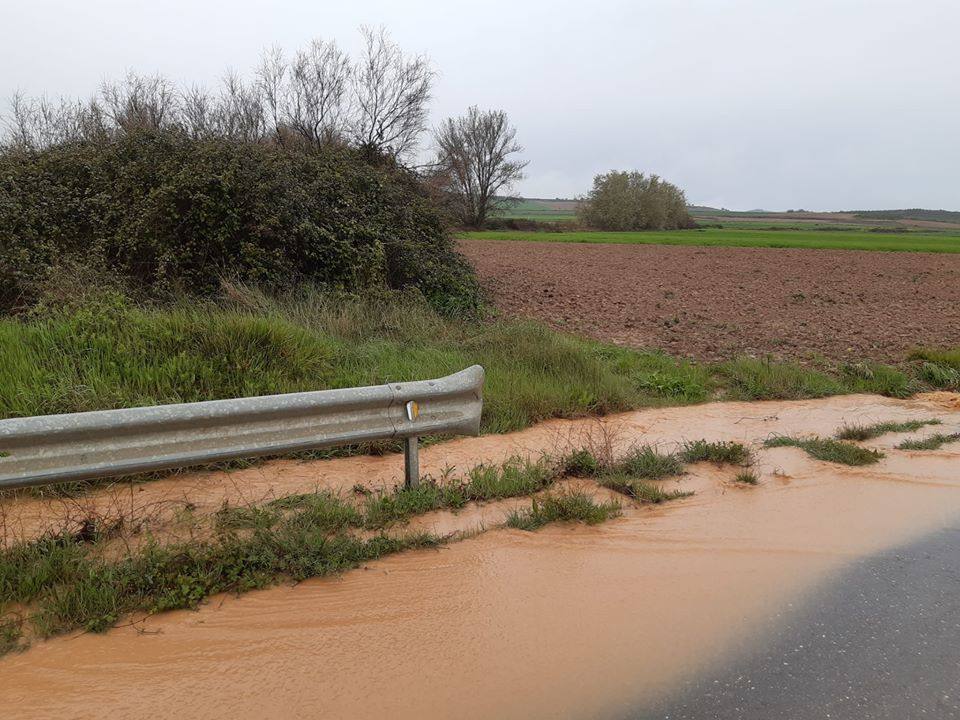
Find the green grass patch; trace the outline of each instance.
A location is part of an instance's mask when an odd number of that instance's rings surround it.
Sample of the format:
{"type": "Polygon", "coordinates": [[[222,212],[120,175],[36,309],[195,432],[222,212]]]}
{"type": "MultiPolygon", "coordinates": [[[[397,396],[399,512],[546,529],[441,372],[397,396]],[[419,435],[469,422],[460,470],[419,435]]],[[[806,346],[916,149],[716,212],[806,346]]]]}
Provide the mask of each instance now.
{"type": "Polygon", "coordinates": [[[897,448],[903,450],[934,450],[939,449],[942,445],[954,442],[960,441],[960,433],[942,434],[938,433],[923,439],[910,440],[906,440],[897,445],[897,448]]]}
{"type": "Polygon", "coordinates": [[[949,350],[937,349],[921,348],[915,350],[910,353],[911,358],[925,361],[952,368],[956,370],[960,370],[960,349],[947,349],[949,350]]]}
{"type": "Polygon", "coordinates": [[[509,515],[506,523],[508,527],[529,531],[533,531],[553,522],[577,522],[593,525],[598,524],[621,514],[621,505],[613,500],[599,502],[581,490],[561,493],[556,493],[533,499],[530,508],[514,511],[509,515]]]}
{"type": "Polygon", "coordinates": [[[394,523],[406,520],[413,516],[434,510],[460,508],[468,501],[460,484],[447,486],[424,480],[415,488],[401,487],[391,492],[371,495],[367,498],[364,516],[365,525],[369,528],[381,528],[394,523]]]}
{"type": "Polygon", "coordinates": [[[891,397],[906,398],[919,390],[917,377],[912,377],[902,370],[892,367],[873,362],[866,361],[842,365],[840,372],[840,379],[844,386],[844,391],[852,393],[873,393],[891,397]]]}
{"type": "Polygon", "coordinates": [[[543,233],[520,231],[482,231],[461,233],[460,237],[467,239],[492,240],[521,240],[550,242],[679,245],[700,246],[862,250],[875,251],[904,251],[953,253],[960,252],[960,232],[923,232],[879,233],[855,230],[832,231],[799,229],[757,230],[742,228],[703,228],[692,230],[627,232],[581,231],[554,233],[543,233]]]}
{"type": "Polygon", "coordinates": [[[675,454],[666,454],[660,453],[651,446],[641,446],[631,450],[614,465],[613,472],[641,479],[660,479],[671,476],[681,475],[684,471],[683,464],[675,454]]]}
{"type": "Polygon", "coordinates": [[[215,526],[221,530],[230,530],[264,528],[272,527],[280,518],[280,513],[273,509],[266,507],[250,506],[225,506],[215,513],[215,526]]]}
{"type": "Polygon", "coordinates": [[[680,459],[685,463],[710,462],[718,464],[725,464],[746,465],[752,461],[752,455],[749,449],[741,443],[735,442],[709,442],[705,440],[698,440],[685,443],[680,453],[680,459]]]}
{"type": "Polygon", "coordinates": [[[472,501],[479,502],[496,500],[533,494],[551,485],[564,469],[563,463],[554,464],[548,457],[535,461],[515,456],[498,465],[480,465],[470,469],[464,479],[439,482],[424,478],[416,488],[399,487],[391,491],[367,496],[363,523],[367,528],[378,529],[422,513],[442,509],[458,509],[472,501]]]}
{"type": "Polygon", "coordinates": [[[271,528],[256,527],[243,536],[232,531],[221,532],[215,540],[163,546],[153,543],[119,560],[108,560],[66,538],[46,539],[0,552],[0,573],[8,580],[0,590],[0,606],[13,602],[31,602],[34,608],[30,620],[38,635],[49,636],[80,628],[92,631],[104,631],[125,614],[193,607],[213,593],[243,591],[272,584],[283,578],[302,579],[344,571],[388,554],[415,547],[435,546],[441,540],[426,533],[402,538],[379,536],[364,540],[341,532],[330,534],[330,523],[307,512],[284,518],[271,528]],[[61,556],[69,555],[70,563],[43,559],[42,552],[54,545],[61,547],[61,556]]]}
{"type": "Polygon", "coordinates": [[[902,422],[882,422],[869,425],[856,424],[843,426],[835,434],[835,439],[842,440],[865,441],[890,433],[910,432],[918,430],[925,426],[942,424],[940,420],[936,419],[914,420],[902,422]]]}
{"type": "Polygon", "coordinates": [[[561,458],[558,464],[563,474],[575,477],[594,477],[604,470],[604,465],[589,449],[577,449],[569,453],[561,458]]]}
{"type": "Polygon", "coordinates": [[[919,372],[920,378],[925,382],[938,389],[954,391],[960,391],[960,371],[952,367],[929,362],[926,362],[921,365],[919,372]]]}
{"type": "Polygon", "coordinates": [[[750,470],[745,470],[738,472],[734,479],[734,481],[740,484],[751,485],[757,485],[759,482],[759,478],[757,474],[750,470]]]}
{"type": "Polygon", "coordinates": [[[0,656],[18,650],[25,649],[26,646],[23,640],[23,620],[19,615],[10,614],[0,617],[0,656]]]}
{"type": "Polygon", "coordinates": [[[652,482],[620,473],[613,473],[599,477],[597,482],[604,487],[627,496],[639,502],[644,503],[658,504],[669,501],[679,499],[693,495],[691,491],[665,490],[652,482]]]}
{"type": "Polygon", "coordinates": [[[716,370],[724,382],[730,397],[742,400],[783,399],[787,400],[824,397],[843,393],[848,390],[840,379],[793,363],[747,358],[742,358],[720,364],[716,370]]]}
{"type": "Polygon", "coordinates": [[[0,418],[52,414],[348,387],[439,377],[478,363],[487,369],[482,427],[485,432],[510,432],[548,418],[612,412],[648,405],[700,402],[710,397],[712,382],[704,368],[659,354],[632,351],[559,333],[530,321],[456,322],[442,318],[414,293],[344,299],[304,289],[296,295],[275,300],[250,290],[228,303],[194,304],[161,309],[106,302],[32,318],[0,319],[0,418]]]}
{"type": "Polygon", "coordinates": [[[815,459],[827,462],[856,466],[861,466],[876,463],[885,456],[882,452],[861,447],[848,442],[831,439],[812,438],[806,439],[787,436],[777,436],[766,440],[764,444],[767,448],[784,447],[795,447],[804,450],[807,454],[815,459]]]}

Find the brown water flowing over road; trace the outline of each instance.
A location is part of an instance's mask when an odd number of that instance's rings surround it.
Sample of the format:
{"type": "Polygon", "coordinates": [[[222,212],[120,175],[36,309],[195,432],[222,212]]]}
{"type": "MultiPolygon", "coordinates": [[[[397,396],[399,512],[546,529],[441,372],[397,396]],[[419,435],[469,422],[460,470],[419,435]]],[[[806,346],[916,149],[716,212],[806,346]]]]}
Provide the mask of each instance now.
{"type": "MultiPolygon", "coordinates": [[[[695,465],[679,484],[698,490],[692,498],[656,508],[625,506],[624,517],[596,527],[551,526],[533,534],[496,528],[443,549],[400,554],[348,574],[212,601],[198,611],[169,613],[101,635],[83,635],[40,643],[25,653],[0,660],[0,706],[23,718],[75,717],[334,718],[600,718],[672,689],[747,637],[761,638],[781,613],[855,558],[913,539],[955,521],[960,511],[960,445],[948,445],[939,451],[909,453],[891,449],[904,436],[886,435],[868,444],[889,454],[880,464],[857,469],[817,462],[792,447],[758,452],[759,487],[735,487],[732,470],[695,465]]],[[[938,417],[944,421],[941,433],[960,428],[958,396],[940,393],[903,401],[859,395],[804,402],[729,403],[628,413],[606,421],[617,444],[731,438],[756,444],[773,433],[832,433],[842,423],[938,417]]],[[[350,488],[357,480],[385,484],[396,475],[396,458],[357,458],[310,464],[276,463],[229,475],[214,473],[148,484],[139,494],[159,503],[176,483],[186,483],[196,503],[217,505],[239,487],[252,494],[283,494],[319,484],[350,488]]],[[[462,467],[524,451],[552,450],[595,426],[585,421],[552,422],[515,435],[461,440],[427,449],[424,466],[435,473],[449,462],[462,467]]],[[[425,527],[469,528],[502,520],[505,504],[458,514],[439,513],[417,522],[425,527]]],[[[8,502],[8,517],[22,510],[23,529],[39,509],[36,501],[8,502]]]]}

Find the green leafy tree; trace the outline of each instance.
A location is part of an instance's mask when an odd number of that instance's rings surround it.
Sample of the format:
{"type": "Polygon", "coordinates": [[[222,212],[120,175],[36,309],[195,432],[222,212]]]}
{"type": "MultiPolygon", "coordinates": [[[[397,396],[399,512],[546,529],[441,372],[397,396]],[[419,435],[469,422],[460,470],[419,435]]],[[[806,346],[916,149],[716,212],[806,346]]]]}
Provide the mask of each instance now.
{"type": "Polygon", "coordinates": [[[685,194],[681,189],[656,175],[646,175],[640,172],[612,171],[595,177],[592,190],[582,203],[579,212],[581,220],[588,226],[603,230],[622,231],[647,230],[666,230],[690,228],[696,226],[688,212],[685,194]]]}

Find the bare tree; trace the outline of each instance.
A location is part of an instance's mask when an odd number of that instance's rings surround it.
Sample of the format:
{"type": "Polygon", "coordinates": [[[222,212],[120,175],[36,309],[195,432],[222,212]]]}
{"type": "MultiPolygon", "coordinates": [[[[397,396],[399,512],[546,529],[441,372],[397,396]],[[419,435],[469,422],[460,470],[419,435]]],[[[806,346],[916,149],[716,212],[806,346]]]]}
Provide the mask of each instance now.
{"type": "Polygon", "coordinates": [[[274,47],[264,53],[261,59],[261,63],[256,72],[259,95],[264,108],[264,115],[268,119],[272,134],[277,143],[282,145],[284,137],[283,129],[286,112],[287,96],[286,82],[287,66],[280,48],[274,47]]]}
{"type": "Polygon", "coordinates": [[[333,42],[313,41],[288,61],[278,47],[266,51],[249,81],[233,71],[227,73],[217,94],[195,86],[179,89],[163,76],[130,73],[120,82],[103,82],[98,98],[86,104],[71,100],[29,99],[19,94],[13,98],[5,140],[11,146],[38,149],[63,142],[115,136],[139,130],[179,130],[193,137],[224,137],[246,142],[303,143],[314,147],[351,143],[374,154],[385,153],[397,158],[411,153],[424,129],[434,73],[425,57],[407,57],[383,30],[363,29],[364,49],[361,61],[356,63],[333,42]]]}
{"type": "Polygon", "coordinates": [[[514,183],[523,178],[523,171],[527,163],[510,158],[524,149],[515,141],[516,131],[510,124],[506,113],[501,110],[480,111],[476,106],[469,108],[465,116],[445,120],[433,133],[438,147],[438,165],[446,180],[445,184],[461,221],[467,226],[481,226],[486,219],[498,196],[509,190],[514,183]]]}
{"type": "Polygon", "coordinates": [[[223,87],[215,115],[215,122],[217,134],[238,140],[256,142],[264,139],[266,128],[263,97],[259,87],[256,83],[245,83],[238,73],[229,71],[223,81],[223,87]]]}
{"type": "Polygon", "coordinates": [[[364,27],[361,31],[364,38],[363,55],[354,72],[354,98],[356,105],[353,133],[355,143],[363,149],[390,154],[400,158],[414,150],[418,138],[426,127],[427,107],[435,74],[424,56],[407,58],[382,28],[378,30],[364,27]]]}
{"type": "Polygon", "coordinates": [[[292,129],[309,143],[318,146],[341,140],[345,134],[345,127],[349,110],[349,85],[352,75],[352,67],[349,57],[333,43],[314,40],[307,49],[297,53],[292,63],[289,80],[287,121],[292,129]]]}
{"type": "Polygon", "coordinates": [[[170,126],[178,111],[176,89],[170,81],[159,75],[142,76],[130,71],[122,82],[103,82],[100,94],[107,114],[116,126],[127,132],[136,129],[160,130],[170,126]]]}
{"type": "Polygon", "coordinates": [[[97,139],[107,135],[107,123],[101,106],[94,99],[86,103],[76,100],[61,99],[55,102],[45,97],[29,98],[17,91],[11,99],[11,113],[5,124],[7,128],[6,144],[16,148],[34,150],[66,142],[97,139]]]}
{"type": "Polygon", "coordinates": [[[180,109],[180,122],[184,130],[194,138],[207,137],[214,133],[216,120],[216,101],[205,88],[193,85],[182,92],[179,103],[180,109]]]}

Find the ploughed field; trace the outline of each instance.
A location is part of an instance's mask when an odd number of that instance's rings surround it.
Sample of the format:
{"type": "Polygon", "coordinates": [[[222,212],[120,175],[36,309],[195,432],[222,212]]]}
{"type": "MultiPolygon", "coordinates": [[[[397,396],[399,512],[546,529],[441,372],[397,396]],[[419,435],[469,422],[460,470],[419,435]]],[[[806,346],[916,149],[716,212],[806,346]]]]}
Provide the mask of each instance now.
{"type": "Polygon", "coordinates": [[[810,359],[901,361],[916,346],[956,346],[960,341],[960,255],[943,253],[869,252],[847,250],[599,244],[467,239],[460,246],[490,289],[494,302],[504,314],[537,318],[561,329],[635,347],[661,348],[670,353],[714,360],[745,354],[810,359]]]}

